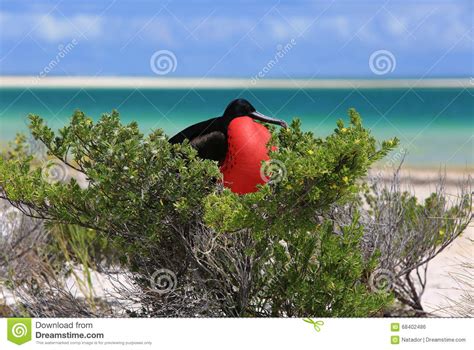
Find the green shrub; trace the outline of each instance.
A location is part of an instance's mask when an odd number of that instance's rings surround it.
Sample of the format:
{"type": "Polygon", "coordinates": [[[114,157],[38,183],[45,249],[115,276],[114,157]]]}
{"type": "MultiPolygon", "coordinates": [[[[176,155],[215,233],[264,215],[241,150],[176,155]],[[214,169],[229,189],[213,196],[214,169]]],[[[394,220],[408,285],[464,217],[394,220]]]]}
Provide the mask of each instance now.
{"type": "Polygon", "coordinates": [[[197,158],[197,152],[188,144],[171,145],[162,131],[157,130],[146,136],[140,132],[136,123],[121,125],[117,111],[106,114],[96,123],[81,112],[75,112],[70,123],[55,134],[39,116],[30,115],[32,136],[44,144],[50,158],[41,162],[24,152],[24,140],[20,142],[15,156],[0,158],[0,197],[7,199],[26,214],[58,224],[74,225],[95,231],[100,239],[108,239],[124,269],[132,272],[139,291],[140,309],[130,311],[132,315],[189,316],[207,315],[214,316],[366,316],[375,314],[391,301],[390,294],[373,292],[367,285],[368,277],[377,264],[374,258],[365,261],[360,246],[363,229],[355,214],[351,224],[341,228],[335,226],[327,215],[333,206],[356,200],[359,192],[359,180],[366,174],[371,164],[380,159],[398,144],[398,139],[383,142],[378,148],[375,140],[363,126],[357,112],[349,110],[350,124],[346,127],[340,120],[333,134],[323,139],[301,130],[299,121],[295,120],[288,129],[274,130],[270,146],[277,146],[276,151],[271,152],[270,181],[257,192],[239,196],[222,187],[217,163],[197,158]],[[165,294],[153,292],[153,283],[149,283],[155,271],[164,268],[171,270],[179,282],[165,294]],[[51,173],[72,173],[57,180],[51,173]],[[86,186],[75,179],[81,173],[87,182],[86,186]]]}

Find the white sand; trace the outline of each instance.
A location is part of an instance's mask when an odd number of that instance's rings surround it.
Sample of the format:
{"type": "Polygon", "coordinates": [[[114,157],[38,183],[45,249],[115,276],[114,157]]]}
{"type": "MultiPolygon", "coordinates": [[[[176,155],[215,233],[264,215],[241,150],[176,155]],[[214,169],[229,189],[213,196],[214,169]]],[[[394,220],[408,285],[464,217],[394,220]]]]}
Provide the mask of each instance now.
{"type": "MultiPolygon", "coordinates": [[[[462,288],[467,288],[457,284],[452,276],[462,271],[461,264],[466,263],[474,264],[474,245],[470,240],[474,239],[474,221],[459,238],[433,259],[429,263],[426,288],[422,298],[422,304],[425,310],[439,316],[450,316],[449,310],[442,310],[454,301],[459,301],[463,292],[462,288]],[[450,303],[448,299],[452,299],[450,303]]],[[[445,183],[446,193],[453,196],[458,195],[458,187],[461,183],[465,183],[470,175],[470,182],[472,187],[474,176],[474,168],[471,166],[460,168],[435,169],[404,167],[400,174],[404,188],[415,194],[420,201],[422,201],[435,191],[440,175],[445,175],[445,183]]],[[[389,181],[393,177],[394,169],[385,169],[373,169],[370,175],[373,176],[381,175],[384,180],[389,181]]],[[[471,295],[474,295],[474,290],[470,290],[471,295]]]]}
{"type": "MultiPolygon", "coordinates": [[[[447,307],[453,303],[448,300],[459,301],[466,285],[461,286],[457,284],[453,278],[454,274],[462,272],[461,264],[466,263],[474,264],[474,243],[469,240],[474,240],[474,223],[473,221],[463,234],[459,237],[449,246],[432,260],[429,263],[427,278],[427,284],[425,292],[422,298],[422,304],[425,310],[439,316],[450,316],[449,310],[443,310],[443,307],[447,307]]],[[[422,200],[431,194],[435,189],[433,183],[422,185],[415,185],[414,191],[418,198],[422,200]]],[[[453,185],[448,185],[445,192],[455,195],[458,189],[453,185]]],[[[452,183],[457,180],[452,175],[447,182],[452,183]]],[[[470,293],[474,296],[474,289],[470,289],[470,293]]]]}
{"type": "MultiPolygon", "coordinates": [[[[465,263],[474,264],[474,246],[472,241],[474,238],[474,227],[470,226],[463,234],[463,235],[454,241],[452,245],[447,248],[432,260],[429,264],[427,280],[427,287],[422,299],[422,304],[426,311],[434,313],[435,315],[446,316],[453,315],[447,310],[442,309],[453,304],[448,300],[460,301],[463,290],[469,292],[471,296],[474,295],[474,288],[467,289],[467,285],[458,285],[453,277],[458,273],[462,273],[461,264],[465,263]]],[[[469,316],[474,317],[474,313],[469,316]]]]}
{"type": "Polygon", "coordinates": [[[474,88],[472,80],[463,78],[455,79],[340,79],[255,79],[251,77],[246,79],[224,78],[183,78],[143,77],[85,77],[58,76],[54,77],[20,76],[0,76],[0,87],[21,87],[25,88],[44,87],[50,88],[73,87],[86,88],[90,87],[99,88],[173,88],[177,89],[202,88],[232,88],[241,89],[264,88],[292,88],[296,89],[305,88],[345,89],[360,88],[474,88]]]}

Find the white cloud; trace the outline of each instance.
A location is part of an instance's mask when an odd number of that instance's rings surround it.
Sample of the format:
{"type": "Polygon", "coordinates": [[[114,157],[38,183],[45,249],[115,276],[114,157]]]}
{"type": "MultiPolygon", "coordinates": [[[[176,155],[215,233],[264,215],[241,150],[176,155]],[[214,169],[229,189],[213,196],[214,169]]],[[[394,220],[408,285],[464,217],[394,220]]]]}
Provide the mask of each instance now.
{"type": "Polygon", "coordinates": [[[295,31],[292,26],[285,21],[283,21],[278,19],[274,19],[270,21],[269,22],[269,31],[272,39],[274,39],[278,41],[285,41],[295,36],[295,31]]]}
{"type": "Polygon", "coordinates": [[[194,30],[197,37],[203,39],[224,41],[235,37],[239,37],[245,34],[255,25],[255,21],[247,18],[238,17],[234,18],[231,17],[214,15],[206,20],[198,18],[188,22],[192,23],[189,27],[189,29],[194,30]]]}
{"type": "Polygon", "coordinates": [[[354,33],[352,27],[354,27],[354,23],[351,23],[349,16],[338,15],[333,16],[329,16],[323,18],[315,24],[316,28],[320,27],[322,32],[326,31],[329,32],[330,37],[333,38],[335,35],[342,39],[347,39],[351,37],[354,33]]]}
{"type": "Polygon", "coordinates": [[[83,34],[87,37],[98,37],[102,32],[101,19],[97,16],[85,15],[85,14],[73,16],[69,18],[54,16],[50,14],[39,19],[38,26],[36,33],[45,40],[51,42],[58,42],[65,39],[70,39],[77,38],[83,34]]]}
{"type": "Polygon", "coordinates": [[[16,13],[0,12],[0,27],[2,30],[2,38],[20,39],[29,34],[32,36],[50,43],[59,43],[64,40],[78,39],[83,34],[88,38],[99,37],[102,33],[103,23],[103,19],[95,15],[83,14],[79,14],[69,17],[65,17],[60,14],[56,14],[16,13]]]}
{"type": "Polygon", "coordinates": [[[405,36],[409,33],[407,27],[406,19],[404,18],[398,18],[391,16],[390,15],[387,19],[386,24],[386,28],[388,32],[394,36],[405,36]]]}
{"type": "MultiPolygon", "coordinates": [[[[35,40],[58,44],[74,39],[81,39],[81,31],[92,42],[94,38],[102,43],[119,43],[123,45],[129,41],[142,40],[154,45],[182,46],[194,42],[194,38],[210,46],[219,42],[233,43],[241,38],[257,24],[250,34],[257,42],[271,46],[299,36],[303,31],[307,29],[302,37],[309,45],[318,44],[331,46],[341,44],[357,35],[353,40],[364,45],[382,45],[388,42],[394,45],[417,49],[421,47],[448,48],[472,27],[470,15],[462,3],[442,3],[433,5],[414,3],[400,5],[395,4],[377,12],[378,6],[349,7],[323,13],[310,10],[304,12],[281,8],[271,12],[260,21],[238,14],[234,16],[217,12],[209,14],[188,13],[177,17],[162,13],[155,18],[149,15],[131,13],[124,19],[124,15],[110,14],[102,17],[88,13],[79,13],[65,18],[59,11],[54,11],[50,14],[29,12],[25,13],[0,11],[0,38],[21,40],[33,27],[36,27],[31,34],[35,40]]],[[[467,35],[459,45],[460,48],[472,45],[467,35]]]]}

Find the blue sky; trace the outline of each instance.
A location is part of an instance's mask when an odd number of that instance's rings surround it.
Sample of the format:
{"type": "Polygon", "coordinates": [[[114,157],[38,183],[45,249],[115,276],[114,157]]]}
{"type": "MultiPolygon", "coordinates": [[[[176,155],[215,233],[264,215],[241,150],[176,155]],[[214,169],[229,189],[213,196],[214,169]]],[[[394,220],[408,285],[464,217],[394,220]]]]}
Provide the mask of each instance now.
{"type": "Polygon", "coordinates": [[[48,71],[47,75],[132,76],[156,76],[149,61],[156,51],[166,50],[174,54],[173,69],[166,75],[170,77],[252,77],[264,70],[264,78],[343,78],[348,77],[389,78],[470,77],[474,76],[473,39],[473,2],[469,0],[449,1],[438,0],[344,1],[273,0],[249,1],[191,1],[100,0],[92,1],[68,0],[42,1],[0,0],[0,75],[37,75],[54,60],[58,62],[48,71]],[[380,50],[389,51],[393,56],[392,69],[384,75],[374,74],[369,65],[370,55],[380,50]],[[290,43],[291,48],[279,58],[277,64],[269,64],[278,52],[290,43]],[[58,53],[72,43],[72,49],[58,59],[58,53]]]}

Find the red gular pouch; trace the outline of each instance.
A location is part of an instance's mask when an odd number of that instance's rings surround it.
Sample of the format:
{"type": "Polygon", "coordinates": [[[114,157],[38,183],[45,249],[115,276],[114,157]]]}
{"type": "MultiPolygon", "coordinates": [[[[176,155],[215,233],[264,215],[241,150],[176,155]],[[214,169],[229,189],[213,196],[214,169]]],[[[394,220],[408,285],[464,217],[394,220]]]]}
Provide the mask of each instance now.
{"type": "Polygon", "coordinates": [[[269,180],[264,176],[261,175],[261,170],[262,162],[270,159],[268,153],[267,144],[271,137],[269,130],[264,126],[256,122],[251,118],[247,116],[242,116],[232,120],[228,127],[227,134],[228,150],[223,165],[219,168],[223,175],[224,186],[231,189],[232,192],[240,194],[252,193],[257,191],[257,185],[264,184],[269,180]]]}

